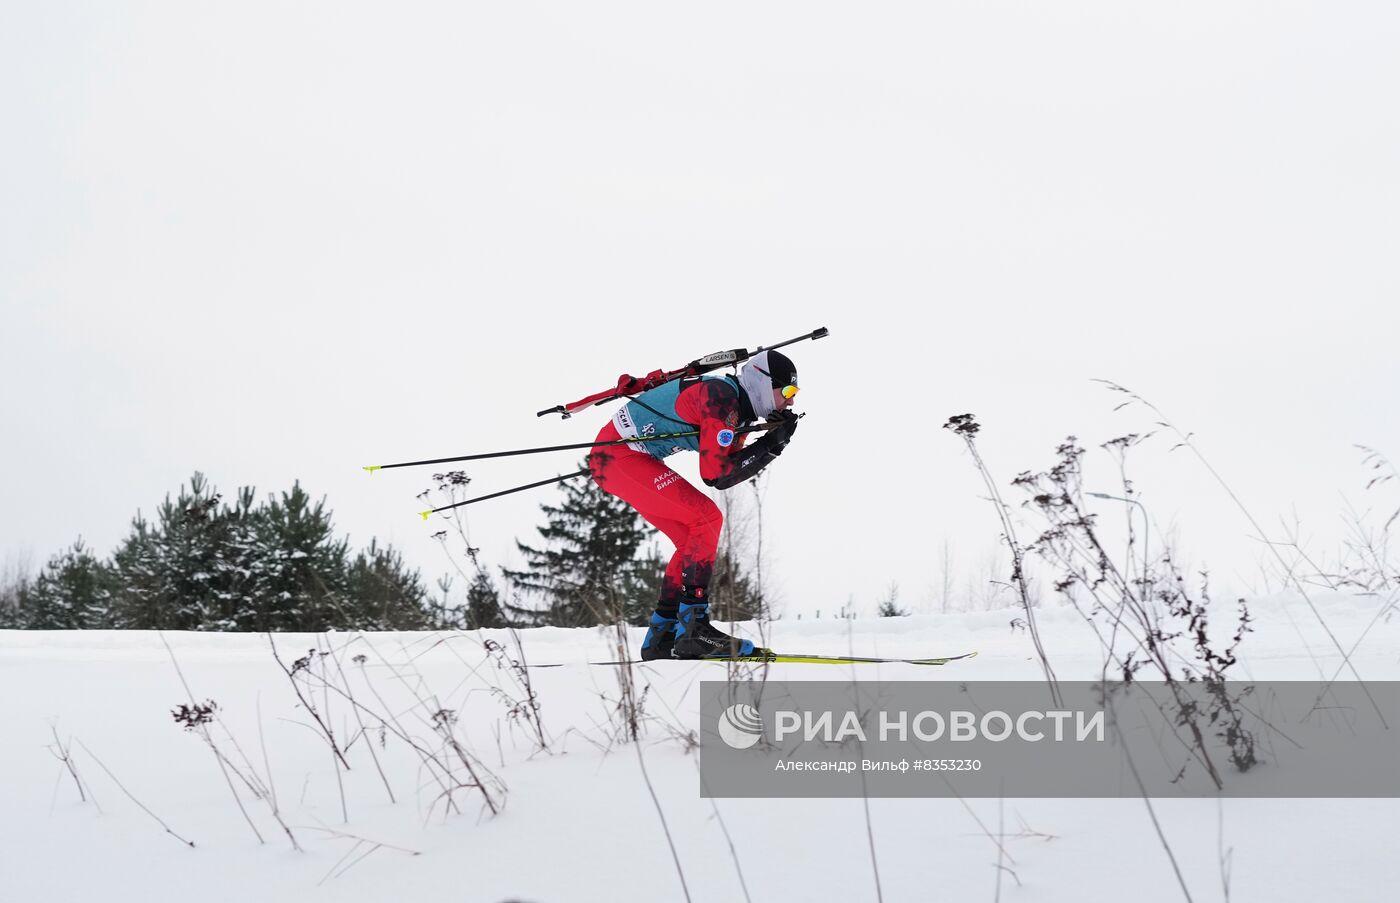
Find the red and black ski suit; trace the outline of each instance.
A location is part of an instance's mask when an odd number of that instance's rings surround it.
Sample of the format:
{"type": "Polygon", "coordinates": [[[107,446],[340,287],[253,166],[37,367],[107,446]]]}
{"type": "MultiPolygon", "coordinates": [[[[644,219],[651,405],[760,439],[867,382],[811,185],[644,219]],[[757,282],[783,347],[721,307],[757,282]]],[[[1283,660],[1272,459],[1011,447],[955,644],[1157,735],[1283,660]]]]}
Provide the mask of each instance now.
{"type": "Polygon", "coordinates": [[[636,438],[637,442],[595,448],[589,456],[590,473],[602,489],[624,500],[676,545],[665,572],[659,607],[667,608],[682,596],[683,587],[707,587],[713,570],[723,515],[712,500],[660,460],[678,451],[695,450],[700,454],[700,474],[707,485],[724,490],[755,475],[781,451],[786,439],[778,429],[745,448],[746,434],[735,434],[736,428],[753,420],[753,410],[738,383],[725,377],[680,380],[648,391],[622,407],[597,436],[599,442],[636,438]],[[649,437],[698,430],[699,437],[653,439],[649,437]]]}

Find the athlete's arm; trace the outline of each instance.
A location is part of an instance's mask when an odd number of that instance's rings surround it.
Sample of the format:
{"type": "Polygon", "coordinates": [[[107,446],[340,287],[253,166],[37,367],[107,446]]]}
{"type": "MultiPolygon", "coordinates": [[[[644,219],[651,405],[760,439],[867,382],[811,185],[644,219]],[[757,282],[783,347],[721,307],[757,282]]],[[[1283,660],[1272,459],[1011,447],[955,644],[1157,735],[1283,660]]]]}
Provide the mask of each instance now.
{"type": "Polygon", "coordinates": [[[677,411],[684,419],[698,424],[700,435],[700,474],[706,485],[723,490],[752,478],[779,455],[791,434],[791,430],[782,428],[774,430],[745,448],[747,434],[735,433],[740,421],[740,407],[737,392],[729,383],[716,380],[706,380],[684,390],[678,398],[677,411]]]}
{"type": "Polygon", "coordinates": [[[705,479],[706,484],[724,491],[757,475],[781,453],[781,443],[774,442],[778,437],[770,434],[757,441],[751,446],[729,456],[730,468],[727,473],[713,480],[705,479]]]}

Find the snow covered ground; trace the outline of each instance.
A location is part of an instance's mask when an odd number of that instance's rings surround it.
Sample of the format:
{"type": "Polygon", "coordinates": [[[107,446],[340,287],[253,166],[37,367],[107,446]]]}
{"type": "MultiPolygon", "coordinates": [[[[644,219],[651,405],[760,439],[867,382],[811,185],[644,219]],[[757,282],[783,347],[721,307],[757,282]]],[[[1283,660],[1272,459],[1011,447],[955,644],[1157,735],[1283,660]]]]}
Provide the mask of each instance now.
{"type": "MultiPolygon", "coordinates": [[[[616,741],[617,669],[580,663],[613,656],[605,630],[538,629],[522,633],[529,661],[572,663],[531,672],[550,749],[540,752],[509,709],[518,687],[485,650],[481,634],[278,635],[277,648],[288,667],[313,647],[336,652],[310,665],[353,693],[371,730],[360,738],[355,711],[343,697],[318,692],[314,702],[346,750],[350,771],[340,770],[262,635],[0,632],[0,901],[375,901],[412,899],[562,901],[686,899],[662,824],[677,848],[690,900],[841,900],[1167,901],[1185,899],[1142,800],[871,800],[840,800],[710,801],[699,796],[697,756],[684,737],[697,727],[696,682],[724,674],[717,664],[668,663],[637,669],[645,688],[645,738],[640,747],[616,741]],[[458,736],[501,785],[492,816],[475,790],[454,793],[460,812],[448,812],[432,772],[394,730],[441,751],[430,714],[451,709],[458,736]],[[210,735],[237,770],[268,786],[303,852],[295,851],[264,801],[222,768],[204,740],[174,723],[170,712],[191,696],[219,705],[210,735]],[[93,797],[81,802],[73,779],[54,755],[55,727],[93,797]],[[1007,833],[1004,864],[985,829],[1007,833]],[[393,716],[382,735],[370,712],[393,716]]],[[[1397,800],[1231,800],[1156,800],[1153,806],[1194,901],[1393,901],[1400,883],[1397,800]]],[[[941,668],[772,666],[770,679],[1036,680],[1041,676],[1027,635],[1009,628],[1009,611],[848,621],[781,621],[772,626],[771,645],[786,651],[921,656],[979,650],[979,658],[941,668]]],[[[1300,598],[1276,597],[1253,602],[1258,630],[1246,639],[1239,678],[1315,679],[1341,659],[1300,598]]],[[[1400,679],[1399,618],[1373,622],[1382,601],[1332,595],[1318,600],[1329,627],[1348,649],[1371,626],[1353,658],[1367,680],[1400,679]]],[[[1054,608],[1040,614],[1045,641],[1061,679],[1093,679],[1100,665],[1093,636],[1072,611],[1054,608]]]]}

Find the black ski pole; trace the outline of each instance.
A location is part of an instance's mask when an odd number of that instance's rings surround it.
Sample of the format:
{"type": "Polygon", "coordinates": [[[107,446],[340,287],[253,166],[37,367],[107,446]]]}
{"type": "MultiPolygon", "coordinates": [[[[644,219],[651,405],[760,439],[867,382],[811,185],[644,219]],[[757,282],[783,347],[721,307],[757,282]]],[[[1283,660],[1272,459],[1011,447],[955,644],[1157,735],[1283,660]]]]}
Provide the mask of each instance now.
{"type": "MultiPolygon", "coordinates": [[[[431,514],[522,491],[570,479],[590,473],[589,469],[585,467],[573,473],[544,480],[420,512],[420,516],[426,521],[431,514]]],[[[593,446],[615,444],[678,436],[698,435],[698,430],[687,433],[674,434],[636,439],[624,439],[600,443],[592,443],[593,446]]],[[[782,422],[766,422],[737,430],[734,432],[745,432],[765,431],[780,426],[782,422]]],[[[590,443],[579,446],[564,446],[560,448],[589,447],[590,443]]],[[[384,465],[388,466],[408,466],[406,465],[384,465]]],[[[459,458],[443,460],[463,460],[459,458]]],[[[437,463],[435,462],[414,462],[418,463],[437,463]]]]}
{"type": "Polygon", "coordinates": [[[583,468],[576,472],[505,490],[479,497],[420,512],[421,517],[426,521],[432,514],[490,499],[542,486],[575,478],[589,473],[589,468],[583,468]]]}
{"type": "MultiPolygon", "coordinates": [[[[424,465],[487,459],[557,451],[599,447],[629,443],[698,436],[699,430],[685,432],[627,438],[602,442],[591,442],[484,453],[451,457],[377,465],[364,466],[362,469],[371,473],[378,470],[424,465]]],[[[735,434],[769,430],[774,427],[774,423],[762,423],[734,430],[735,434]]]]}

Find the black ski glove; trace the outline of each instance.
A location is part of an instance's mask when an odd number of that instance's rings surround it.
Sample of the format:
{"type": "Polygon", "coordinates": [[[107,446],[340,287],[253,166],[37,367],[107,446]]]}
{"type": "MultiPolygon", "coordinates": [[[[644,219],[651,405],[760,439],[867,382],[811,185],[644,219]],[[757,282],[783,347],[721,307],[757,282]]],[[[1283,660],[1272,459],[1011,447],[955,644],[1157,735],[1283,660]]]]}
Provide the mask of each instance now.
{"type": "Polygon", "coordinates": [[[775,456],[780,455],[794,434],[801,416],[789,410],[772,412],[767,419],[770,424],[774,423],[779,424],[767,432],[767,437],[773,438],[773,444],[770,453],[775,456]]]}
{"type": "Polygon", "coordinates": [[[745,447],[731,457],[736,461],[733,470],[711,482],[707,480],[707,484],[723,491],[755,476],[781,453],[781,448],[786,442],[786,436],[782,435],[787,427],[780,427],[770,431],[750,445],[745,447]]]}

